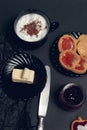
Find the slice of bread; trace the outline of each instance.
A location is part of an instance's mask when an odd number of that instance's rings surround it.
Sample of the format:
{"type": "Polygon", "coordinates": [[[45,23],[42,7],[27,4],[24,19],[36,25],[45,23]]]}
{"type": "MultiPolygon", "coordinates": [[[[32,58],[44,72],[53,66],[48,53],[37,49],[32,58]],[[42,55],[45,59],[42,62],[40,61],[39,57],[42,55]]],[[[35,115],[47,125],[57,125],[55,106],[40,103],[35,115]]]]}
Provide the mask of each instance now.
{"type": "Polygon", "coordinates": [[[69,70],[73,70],[74,67],[75,69],[76,64],[78,64],[80,60],[80,56],[74,51],[70,50],[66,50],[66,51],[61,52],[59,56],[59,61],[61,65],[65,68],[69,70]]]}
{"type": "Polygon", "coordinates": [[[83,41],[79,41],[77,47],[77,51],[79,54],[80,55],[86,57],[87,57],[87,40],[85,38],[83,41]]]}
{"type": "Polygon", "coordinates": [[[87,34],[81,34],[78,39],[78,41],[80,41],[87,40],[87,34]]]}
{"type": "Polygon", "coordinates": [[[87,59],[83,57],[80,56],[80,60],[78,64],[76,64],[75,68],[72,69],[73,72],[80,74],[84,74],[87,70],[87,59]]]}
{"type": "Polygon", "coordinates": [[[59,52],[61,52],[67,50],[72,50],[76,51],[76,45],[78,40],[72,36],[67,34],[66,34],[61,37],[60,38],[58,42],[58,48],[59,52]]]}

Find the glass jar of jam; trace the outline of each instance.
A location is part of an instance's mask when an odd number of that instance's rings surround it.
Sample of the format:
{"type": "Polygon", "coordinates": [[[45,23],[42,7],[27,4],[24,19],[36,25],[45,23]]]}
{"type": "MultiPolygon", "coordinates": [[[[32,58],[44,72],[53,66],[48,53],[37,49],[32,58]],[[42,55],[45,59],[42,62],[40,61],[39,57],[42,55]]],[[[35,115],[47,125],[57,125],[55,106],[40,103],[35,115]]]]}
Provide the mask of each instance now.
{"type": "Polygon", "coordinates": [[[66,109],[67,110],[71,110],[72,111],[77,109],[82,106],[83,102],[84,103],[86,95],[85,97],[85,93],[83,89],[80,85],[74,83],[70,83],[66,85],[60,90],[59,95],[59,102],[62,108],[66,109]]]}

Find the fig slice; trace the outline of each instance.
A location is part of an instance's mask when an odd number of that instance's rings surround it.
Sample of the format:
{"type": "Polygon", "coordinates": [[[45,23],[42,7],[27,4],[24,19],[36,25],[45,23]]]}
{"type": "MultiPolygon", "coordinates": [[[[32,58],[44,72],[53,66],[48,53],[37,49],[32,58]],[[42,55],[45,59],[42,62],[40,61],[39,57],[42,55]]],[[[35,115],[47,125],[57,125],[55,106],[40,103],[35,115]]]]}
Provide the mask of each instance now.
{"type": "Polygon", "coordinates": [[[77,118],[79,119],[74,120],[71,125],[71,130],[87,130],[87,120],[84,120],[80,117],[77,118]]]}
{"type": "Polygon", "coordinates": [[[67,50],[72,50],[76,51],[76,49],[77,39],[70,35],[66,34],[64,35],[60,38],[58,42],[58,46],[59,52],[61,52],[67,50]]]}
{"type": "Polygon", "coordinates": [[[73,70],[71,69],[75,68],[76,64],[78,64],[80,60],[80,56],[74,51],[67,50],[62,52],[61,52],[59,56],[59,60],[61,65],[65,68],[69,70],[73,70]]]}

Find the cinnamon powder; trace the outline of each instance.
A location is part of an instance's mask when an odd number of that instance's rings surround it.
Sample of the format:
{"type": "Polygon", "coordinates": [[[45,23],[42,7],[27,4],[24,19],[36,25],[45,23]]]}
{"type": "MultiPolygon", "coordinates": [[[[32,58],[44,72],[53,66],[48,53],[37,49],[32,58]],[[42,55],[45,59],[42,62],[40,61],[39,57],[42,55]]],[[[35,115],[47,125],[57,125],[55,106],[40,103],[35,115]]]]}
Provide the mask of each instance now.
{"type": "Polygon", "coordinates": [[[24,26],[21,30],[22,32],[23,30],[27,32],[27,34],[31,35],[30,36],[34,35],[38,36],[39,31],[40,32],[42,25],[41,21],[34,21],[30,23],[25,25],[24,26]]]}

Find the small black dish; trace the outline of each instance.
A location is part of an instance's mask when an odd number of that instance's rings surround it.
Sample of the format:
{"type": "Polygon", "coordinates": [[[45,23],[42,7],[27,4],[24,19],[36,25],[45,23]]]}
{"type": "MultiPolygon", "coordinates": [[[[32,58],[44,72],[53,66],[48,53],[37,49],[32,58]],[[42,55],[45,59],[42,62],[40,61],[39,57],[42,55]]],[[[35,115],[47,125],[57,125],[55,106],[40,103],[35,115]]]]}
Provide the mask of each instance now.
{"type": "Polygon", "coordinates": [[[85,101],[86,95],[84,91],[80,85],[74,83],[70,83],[68,84],[64,86],[62,86],[64,87],[60,89],[59,96],[58,98],[60,106],[64,109],[69,111],[73,111],[81,107],[85,101]]]}
{"type": "Polygon", "coordinates": [[[23,99],[28,98],[33,98],[33,97],[38,95],[43,89],[45,85],[47,77],[45,66],[44,67],[43,63],[40,61],[41,60],[32,55],[24,52],[14,52],[13,54],[11,53],[8,58],[5,62],[3,66],[2,77],[2,86],[4,87],[2,87],[5,92],[10,96],[14,98],[19,98],[23,99]],[[14,68],[22,69],[25,68],[25,67],[31,69],[35,71],[35,75],[34,82],[33,84],[19,83],[13,82],[12,79],[12,72],[14,68]]]}
{"type": "MultiPolygon", "coordinates": [[[[63,35],[63,34],[58,37],[56,39],[53,43],[50,49],[50,59],[52,64],[55,69],[61,73],[66,76],[75,77],[79,77],[84,75],[87,74],[87,73],[82,74],[78,74],[68,70],[62,67],[59,61],[59,57],[58,59],[59,55],[60,52],[58,50],[58,42],[59,38],[63,35]]],[[[75,37],[76,38],[77,38],[83,33],[77,32],[70,32],[65,34],[69,34],[75,37]]]]}
{"type": "MultiPolygon", "coordinates": [[[[31,50],[34,49],[35,49],[43,45],[47,39],[48,34],[53,31],[56,30],[59,25],[59,23],[57,22],[51,22],[51,21],[47,15],[42,11],[37,9],[29,9],[25,11],[22,11],[17,17],[14,22],[14,40],[15,38],[17,42],[15,43],[20,47],[26,48],[31,50]],[[19,20],[26,16],[27,15],[31,15],[31,18],[33,14],[38,15],[44,19],[46,23],[45,30],[47,30],[46,34],[41,38],[39,40],[33,41],[28,41],[28,38],[27,40],[24,38],[22,37],[26,34],[24,33],[23,33],[24,35],[20,37],[17,32],[18,31],[16,31],[19,20]]],[[[28,33],[25,35],[29,36],[30,36],[30,38],[33,36],[35,36],[37,39],[38,37],[38,35],[37,34],[40,34],[36,32],[38,31],[36,30],[37,28],[35,24],[35,20],[36,20],[34,16],[33,19],[35,19],[34,21],[32,20],[34,22],[30,22],[29,20],[29,24],[28,24],[23,25],[28,27],[26,28],[28,29],[27,32],[29,31],[29,35],[28,34],[28,33]],[[32,34],[35,33],[36,33],[36,34],[37,36],[36,36],[32,34]],[[30,25],[28,26],[26,25],[30,25]]],[[[40,22],[38,17],[37,19],[37,25],[39,20],[40,23],[41,21],[40,22]]],[[[39,28],[43,25],[38,25],[38,29],[39,28]]],[[[21,30],[20,32],[22,32],[21,30]]],[[[42,29],[41,30],[42,32],[42,29]]]]}

